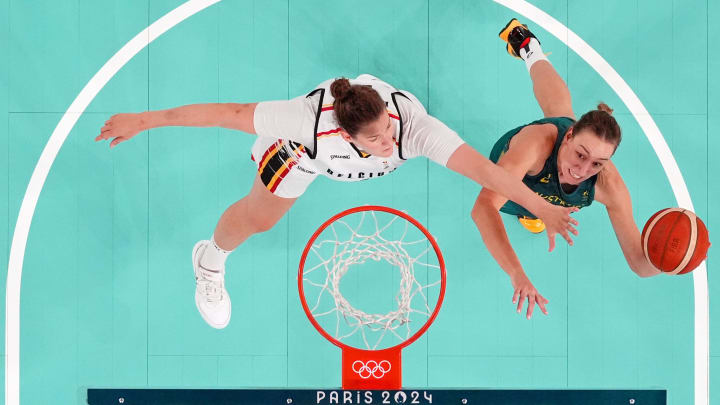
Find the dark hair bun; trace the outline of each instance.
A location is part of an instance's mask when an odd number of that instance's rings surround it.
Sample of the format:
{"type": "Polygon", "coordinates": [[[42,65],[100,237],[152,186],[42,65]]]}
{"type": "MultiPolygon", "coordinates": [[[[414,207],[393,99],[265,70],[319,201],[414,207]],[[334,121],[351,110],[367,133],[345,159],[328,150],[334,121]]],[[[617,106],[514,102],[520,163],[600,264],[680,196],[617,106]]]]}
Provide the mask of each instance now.
{"type": "Polygon", "coordinates": [[[607,104],[600,102],[597,107],[598,110],[603,111],[611,115],[613,115],[612,114],[614,110],[607,105],[607,104]]]}
{"type": "Polygon", "coordinates": [[[341,100],[347,97],[350,93],[352,89],[350,82],[347,78],[342,77],[335,80],[330,86],[331,94],[336,100],[341,100]]]}

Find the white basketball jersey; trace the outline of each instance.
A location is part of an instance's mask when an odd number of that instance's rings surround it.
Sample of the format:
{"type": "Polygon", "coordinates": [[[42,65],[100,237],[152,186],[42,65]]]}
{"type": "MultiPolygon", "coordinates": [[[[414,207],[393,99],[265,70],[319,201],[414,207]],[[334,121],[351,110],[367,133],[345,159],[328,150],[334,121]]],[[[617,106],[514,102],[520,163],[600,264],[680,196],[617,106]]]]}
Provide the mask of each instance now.
{"type": "Polygon", "coordinates": [[[388,174],[404,163],[405,159],[424,156],[445,167],[452,154],[464,143],[458,134],[436,119],[428,114],[418,99],[411,93],[398,90],[373,76],[365,74],[349,81],[354,85],[371,86],[385,102],[388,115],[393,123],[395,144],[390,158],[366,155],[354,143],[344,140],[340,134],[340,128],[333,114],[333,99],[330,89],[333,80],[327,80],[307,95],[288,100],[260,102],[255,108],[254,125],[258,137],[252,149],[253,160],[257,163],[260,177],[269,190],[280,197],[296,198],[302,194],[317,175],[323,175],[339,181],[356,181],[380,177],[388,174]]]}
{"type": "Polygon", "coordinates": [[[402,98],[412,101],[409,97],[388,84],[370,75],[362,75],[355,79],[350,80],[351,85],[364,85],[369,86],[376,90],[385,103],[389,116],[395,121],[395,130],[393,152],[390,157],[378,157],[366,154],[357,148],[353,143],[345,141],[340,135],[340,127],[333,113],[333,105],[334,99],[331,94],[330,87],[334,79],[328,80],[320,84],[317,89],[308,94],[307,97],[317,101],[317,105],[313,146],[307,145],[306,151],[318,173],[342,181],[358,181],[385,175],[393,171],[405,161],[402,154],[403,130],[403,118],[398,107],[398,98],[402,98]]]}

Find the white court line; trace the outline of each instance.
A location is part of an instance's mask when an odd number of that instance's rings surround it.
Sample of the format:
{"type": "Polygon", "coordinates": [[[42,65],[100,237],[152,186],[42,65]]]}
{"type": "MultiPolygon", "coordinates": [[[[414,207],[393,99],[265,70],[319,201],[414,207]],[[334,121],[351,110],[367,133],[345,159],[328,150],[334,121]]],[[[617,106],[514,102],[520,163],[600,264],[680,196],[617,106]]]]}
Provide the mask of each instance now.
{"type": "Polygon", "coordinates": [[[23,199],[14,231],[9,258],[6,293],[5,356],[5,405],[19,405],[20,369],[19,359],[20,353],[20,292],[23,261],[29,230],[39,196],[50,169],[61,147],[72,129],[89,104],[110,79],[131,59],[154,40],[171,28],[198,12],[221,0],[190,0],[160,18],[137,35],[120,49],[92,78],[82,90],[63,116],[53,132],[40,157],[34,170],[23,199]]]}
{"type": "MultiPolygon", "coordinates": [[[[543,11],[524,0],[494,0],[495,2],[521,14],[541,27],[564,43],[582,58],[600,75],[622,100],[634,117],[650,142],[662,165],[671,186],[679,207],[695,211],[685,182],[675,159],[659,129],[650,114],[630,87],[614,69],[592,48],[576,34],[567,27],[543,11]]],[[[694,357],[695,405],[708,405],[709,401],[709,305],[706,262],[704,262],[693,272],[695,309],[695,352],[694,357]]]]}
{"type": "MultiPolygon", "coordinates": [[[[56,156],[71,130],[89,104],[109,80],[133,57],[155,39],[174,26],[198,12],[222,0],[190,0],[161,18],[140,33],[118,51],[85,86],[66,112],[53,132],[37,163],[22,202],[11,245],[6,289],[5,372],[5,405],[19,405],[19,334],[20,290],[23,260],[30,226],[40,192],[56,156]]],[[[618,94],[633,114],[653,146],[664,168],[680,206],[693,210],[689,194],[676,163],[656,125],[637,97],[617,73],[589,46],[566,27],[542,11],[522,0],[493,0],[498,3],[526,16],[564,42],[590,64],[618,94]]],[[[708,311],[706,267],[704,262],[693,274],[695,287],[695,393],[696,405],[707,405],[709,392],[708,383],[708,331],[708,311]]]]}

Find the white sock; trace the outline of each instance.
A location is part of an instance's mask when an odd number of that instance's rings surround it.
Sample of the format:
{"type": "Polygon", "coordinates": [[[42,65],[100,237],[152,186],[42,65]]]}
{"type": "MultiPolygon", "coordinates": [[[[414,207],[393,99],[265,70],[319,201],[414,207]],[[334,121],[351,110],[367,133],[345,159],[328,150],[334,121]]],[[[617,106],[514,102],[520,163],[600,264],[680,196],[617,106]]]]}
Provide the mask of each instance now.
{"type": "Polygon", "coordinates": [[[543,52],[539,42],[536,38],[531,38],[528,45],[529,51],[525,51],[525,49],[520,49],[520,57],[525,60],[528,71],[530,71],[531,66],[536,62],[542,60],[549,61],[543,52]]]}
{"type": "Polygon", "coordinates": [[[203,254],[200,260],[200,265],[204,268],[208,270],[213,270],[218,271],[224,268],[225,262],[228,256],[232,251],[228,251],[224,250],[217,245],[213,236],[211,239],[211,242],[203,254]]]}

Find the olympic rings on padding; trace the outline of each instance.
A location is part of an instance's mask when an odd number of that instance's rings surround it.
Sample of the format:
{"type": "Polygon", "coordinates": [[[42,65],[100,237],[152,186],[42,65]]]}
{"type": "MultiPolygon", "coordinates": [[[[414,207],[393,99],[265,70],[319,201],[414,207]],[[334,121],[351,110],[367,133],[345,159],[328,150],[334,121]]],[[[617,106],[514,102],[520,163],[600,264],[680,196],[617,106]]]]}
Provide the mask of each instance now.
{"type": "Polygon", "coordinates": [[[370,360],[366,363],[361,360],[356,360],[352,366],[352,370],[362,378],[367,379],[371,377],[378,379],[382,378],[387,373],[391,370],[391,364],[389,361],[385,360],[380,361],[379,363],[373,360],[370,360]]]}

